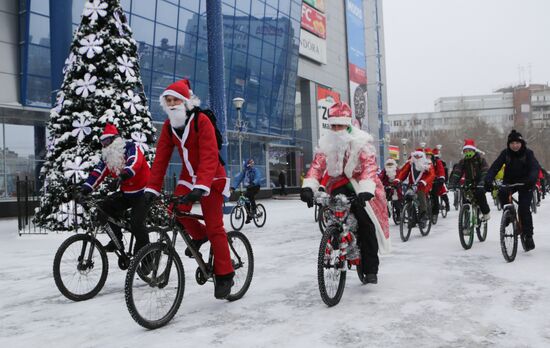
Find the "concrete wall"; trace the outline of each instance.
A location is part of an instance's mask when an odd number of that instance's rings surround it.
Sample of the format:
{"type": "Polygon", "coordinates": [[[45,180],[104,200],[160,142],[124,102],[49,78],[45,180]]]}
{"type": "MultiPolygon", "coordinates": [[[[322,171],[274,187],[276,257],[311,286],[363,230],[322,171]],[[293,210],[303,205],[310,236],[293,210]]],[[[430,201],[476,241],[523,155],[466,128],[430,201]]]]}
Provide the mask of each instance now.
{"type": "Polygon", "coordinates": [[[19,39],[18,26],[18,0],[0,0],[0,86],[2,86],[0,90],[0,103],[19,103],[19,48],[18,43],[19,39]]]}

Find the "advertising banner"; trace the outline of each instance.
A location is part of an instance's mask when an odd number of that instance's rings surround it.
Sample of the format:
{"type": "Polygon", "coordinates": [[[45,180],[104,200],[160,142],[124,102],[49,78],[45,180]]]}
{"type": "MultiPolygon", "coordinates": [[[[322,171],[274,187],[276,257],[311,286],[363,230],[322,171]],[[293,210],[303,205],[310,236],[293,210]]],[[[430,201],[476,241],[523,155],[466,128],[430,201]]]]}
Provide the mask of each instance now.
{"type": "Polygon", "coordinates": [[[365,41],[365,33],[363,7],[363,0],[346,0],[346,18],[349,80],[351,102],[351,106],[355,118],[359,121],[362,129],[368,130],[367,113],[367,87],[366,64],[365,41]]]}
{"type": "Polygon", "coordinates": [[[300,41],[299,54],[300,54],[323,64],[327,64],[327,56],[326,41],[312,34],[305,30],[301,29],[300,37],[300,41]]]}
{"type": "Polygon", "coordinates": [[[326,17],[322,14],[313,8],[302,2],[302,8],[301,27],[318,36],[324,39],[326,38],[326,17]]]}
{"type": "Polygon", "coordinates": [[[303,0],[303,1],[311,6],[324,13],[325,12],[326,12],[325,0],[303,0]]]}
{"type": "Polygon", "coordinates": [[[328,111],[331,106],[336,103],[340,101],[340,94],[325,87],[317,85],[317,99],[318,121],[319,137],[320,137],[331,128],[328,123],[328,111]]]}

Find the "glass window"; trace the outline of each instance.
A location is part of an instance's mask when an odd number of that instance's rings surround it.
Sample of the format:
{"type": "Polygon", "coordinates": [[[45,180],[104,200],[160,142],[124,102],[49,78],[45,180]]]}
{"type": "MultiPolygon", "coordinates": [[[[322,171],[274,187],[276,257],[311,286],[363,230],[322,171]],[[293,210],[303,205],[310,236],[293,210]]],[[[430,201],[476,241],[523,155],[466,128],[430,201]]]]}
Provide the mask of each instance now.
{"type": "MultiPolygon", "coordinates": [[[[72,3],[72,22],[78,24],[81,22],[81,16],[83,12],[85,1],[86,0],[73,0],[72,3]]],[[[34,0],[33,2],[37,2],[38,1],[34,0]]],[[[46,2],[50,2],[46,1],[42,0],[42,1],[46,2]]]]}
{"type": "Polygon", "coordinates": [[[192,87],[194,94],[195,94],[200,98],[201,102],[201,106],[205,106],[209,104],[209,99],[208,84],[206,83],[202,83],[198,82],[192,87]]]}
{"type": "Polygon", "coordinates": [[[202,61],[204,60],[197,59],[195,63],[196,65],[195,71],[196,81],[199,81],[205,84],[208,83],[208,75],[209,77],[208,70],[208,65],[207,61],[202,61]]]}
{"type": "Polygon", "coordinates": [[[43,0],[33,0],[35,1],[31,1],[31,11],[39,13],[44,15],[49,16],[49,1],[43,0]]]}
{"type": "Polygon", "coordinates": [[[176,28],[178,23],[178,10],[177,6],[162,0],[158,0],[157,7],[157,18],[156,16],[157,21],[170,26],[176,28]]]}
{"type": "Polygon", "coordinates": [[[207,36],[207,21],[206,16],[199,16],[198,35],[201,37],[206,38],[207,36]]]}
{"type": "Polygon", "coordinates": [[[160,24],[156,24],[155,41],[155,46],[159,47],[165,50],[174,50],[176,43],[176,36],[177,30],[160,24]]]}
{"type": "Polygon", "coordinates": [[[235,0],[222,0],[223,3],[234,7],[235,5],[235,0]]]}
{"type": "Polygon", "coordinates": [[[205,11],[205,6],[206,0],[180,0],[180,7],[182,7],[192,11],[196,13],[201,13],[205,11]],[[199,10],[202,9],[204,10],[199,10]]]}
{"type": "Polygon", "coordinates": [[[235,8],[232,6],[227,5],[226,3],[222,3],[222,15],[225,16],[235,16],[235,8]]]}
{"type": "Polygon", "coordinates": [[[274,19],[277,18],[277,12],[276,8],[274,8],[270,6],[266,6],[265,9],[265,13],[264,17],[265,19],[270,18],[274,19]]]}
{"type": "Polygon", "coordinates": [[[140,58],[140,67],[143,69],[152,69],[152,65],[153,47],[150,45],[146,44],[143,42],[137,41],[138,47],[138,54],[140,58]]]}
{"type": "Polygon", "coordinates": [[[156,71],[161,72],[172,75],[174,74],[175,64],[175,59],[176,53],[172,50],[166,50],[158,48],[154,48],[154,56],[153,63],[154,61],[153,69],[156,71]]]}
{"type": "Polygon", "coordinates": [[[51,88],[50,79],[46,78],[31,76],[27,76],[27,105],[31,105],[47,107],[51,107],[51,98],[50,94],[51,88]]]}
{"type": "Polygon", "coordinates": [[[133,36],[135,40],[139,42],[143,42],[150,45],[153,45],[154,33],[154,22],[149,20],[144,19],[136,16],[132,16],[131,21],[131,27],[133,31],[133,36]]]}
{"type": "Polygon", "coordinates": [[[291,8],[290,12],[291,18],[293,18],[295,20],[300,21],[301,17],[301,10],[302,8],[301,1],[297,2],[292,1],[291,4],[291,8]]]}
{"type": "Polygon", "coordinates": [[[50,34],[49,23],[49,18],[44,16],[31,13],[30,16],[29,39],[29,42],[46,46],[50,47],[50,39],[49,32],[50,34]]]}
{"type": "Polygon", "coordinates": [[[262,2],[257,0],[253,0],[251,6],[251,16],[258,18],[262,18],[264,17],[265,9],[265,4],[262,2]]]}
{"type": "Polygon", "coordinates": [[[274,60],[275,46],[271,45],[266,42],[263,43],[262,52],[262,58],[271,62],[275,61],[274,60]]]}
{"type": "Polygon", "coordinates": [[[234,29],[246,34],[247,37],[250,30],[250,20],[249,16],[241,12],[237,11],[236,13],[234,29]]]}
{"type": "MultiPolygon", "coordinates": [[[[266,4],[267,4],[275,8],[279,8],[278,7],[279,0],[265,0],[266,4]]],[[[290,0],[282,0],[282,2],[288,1],[290,0]]]]}
{"type": "Polygon", "coordinates": [[[193,33],[197,33],[198,29],[198,22],[199,18],[198,14],[192,12],[186,9],[182,8],[180,8],[179,17],[179,22],[178,29],[184,31],[193,33]]]}
{"type": "Polygon", "coordinates": [[[281,12],[287,15],[290,14],[290,6],[291,1],[289,0],[281,0],[279,3],[278,8],[279,12],[281,12]]]}
{"type": "Polygon", "coordinates": [[[152,71],[145,69],[142,68],[141,71],[141,77],[144,89],[145,92],[148,97],[151,95],[151,87],[152,71]]]}
{"type": "MultiPolygon", "coordinates": [[[[241,11],[245,13],[250,13],[251,5],[251,1],[249,0],[239,0],[237,1],[236,2],[236,8],[241,11]]],[[[257,0],[253,0],[255,1],[257,0]]]]}
{"type": "Polygon", "coordinates": [[[29,74],[38,75],[46,77],[51,77],[50,60],[50,48],[29,44],[28,49],[29,54],[28,57],[28,63],[27,68],[29,74]]]}
{"type": "Polygon", "coordinates": [[[132,8],[133,6],[132,12],[139,15],[144,16],[144,17],[153,19],[155,13],[156,1],[146,0],[132,0],[132,8]]]}
{"type": "Polygon", "coordinates": [[[208,60],[208,49],[207,40],[202,38],[199,38],[197,44],[197,58],[199,58],[204,60],[208,60]]]}
{"type": "Polygon", "coordinates": [[[131,0],[120,0],[120,4],[123,10],[127,12],[131,11],[130,10],[131,0]]]}
{"type": "Polygon", "coordinates": [[[183,54],[194,57],[196,53],[197,47],[197,37],[193,35],[183,32],[179,32],[178,34],[178,38],[177,53],[179,54],[183,54]]]}
{"type": "Polygon", "coordinates": [[[176,58],[176,76],[179,78],[187,78],[192,80],[194,79],[195,65],[195,58],[190,57],[185,55],[178,54],[176,58]]]}
{"type": "Polygon", "coordinates": [[[158,98],[162,93],[167,86],[174,82],[175,79],[173,74],[169,74],[153,72],[152,79],[152,91],[151,95],[153,100],[158,98]]]}

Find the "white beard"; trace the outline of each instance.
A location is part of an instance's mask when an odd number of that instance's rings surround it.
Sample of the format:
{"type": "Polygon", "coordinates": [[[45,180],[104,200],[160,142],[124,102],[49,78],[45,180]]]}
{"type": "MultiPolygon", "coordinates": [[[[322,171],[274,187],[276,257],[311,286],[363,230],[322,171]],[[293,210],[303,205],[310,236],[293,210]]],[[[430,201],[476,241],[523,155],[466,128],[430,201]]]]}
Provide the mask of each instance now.
{"type": "Polygon", "coordinates": [[[414,170],[415,169],[418,171],[424,171],[428,169],[429,169],[429,161],[424,157],[418,158],[412,157],[412,162],[414,166],[414,170]]]}
{"type": "Polygon", "coordinates": [[[125,148],[126,142],[121,137],[117,137],[110,145],[102,149],[102,158],[105,162],[109,170],[117,175],[124,169],[126,163],[125,156],[125,148]]]}
{"type": "Polygon", "coordinates": [[[392,180],[396,177],[396,173],[397,169],[395,166],[388,166],[386,167],[385,168],[386,174],[390,180],[392,180]]]}
{"type": "Polygon", "coordinates": [[[183,102],[182,104],[170,107],[166,107],[165,110],[168,115],[172,127],[176,128],[180,128],[184,126],[188,116],[187,115],[186,113],[187,109],[186,105],[183,102]]]}
{"type": "Polygon", "coordinates": [[[336,177],[342,174],[344,170],[344,161],[346,154],[350,149],[350,144],[354,138],[345,130],[341,131],[330,131],[324,134],[319,141],[319,150],[326,155],[327,172],[329,176],[336,177]]]}

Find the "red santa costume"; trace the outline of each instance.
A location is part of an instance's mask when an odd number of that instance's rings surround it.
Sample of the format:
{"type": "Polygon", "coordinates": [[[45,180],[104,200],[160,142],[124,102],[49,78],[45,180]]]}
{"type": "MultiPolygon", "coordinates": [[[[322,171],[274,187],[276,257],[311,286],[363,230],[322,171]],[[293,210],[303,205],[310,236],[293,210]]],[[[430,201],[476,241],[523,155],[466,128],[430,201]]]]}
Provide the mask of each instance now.
{"type": "Polygon", "coordinates": [[[419,185],[418,189],[427,194],[430,192],[435,178],[435,171],[431,163],[427,160],[423,149],[419,148],[414,152],[412,153],[410,158],[402,167],[395,181],[397,183],[406,181],[410,184],[417,184],[419,185]]]}
{"type": "MultiPolygon", "coordinates": [[[[392,184],[397,176],[399,169],[396,161],[392,158],[388,158],[384,165],[384,169],[380,172],[379,177],[382,183],[386,189],[389,189],[392,195],[391,199],[397,200],[402,198],[402,192],[401,187],[393,188],[392,184]]],[[[388,199],[391,197],[387,197],[388,199]]]]}
{"type": "MultiPolygon", "coordinates": [[[[224,229],[222,208],[223,204],[223,196],[229,196],[229,179],[222,164],[220,163],[214,126],[208,117],[202,113],[189,113],[194,107],[200,105],[200,101],[192,92],[188,80],[179,80],[168,86],[160,97],[160,102],[169,117],[163,125],[156,149],[156,155],[152,166],[151,177],[147,185],[146,191],[159,195],[162,187],[164,177],[175,146],[183,165],[180,173],[175,195],[183,196],[188,194],[194,189],[200,189],[206,192],[200,200],[202,212],[204,216],[205,226],[197,220],[181,218],[181,222],[194,240],[202,240],[206,238],[210,241],[214,255],[214,273],[218,276],[228,275],[233,273],[226,233],[224,229]],[[182,104],[168,107],[165,101],[165,96],[171,96],[184,101],[182,104]],[[194,123],[199,123],[197,128],[194,123]]],[[[191,203],[177,207],[183,211],[191,211],[191,203]]]]}
{"type": "Polygon", "coordinates": [[[441,159],[436,156],[436,153],[439,154],[439,152],[437,149],[433,149],[430,154],[432,157],[432,163],[434,167],[435,178],[433,179],[435,180],[439,179],[439,180],[443,184],[441,184],[437,193],[438,197],[446,194],[448,190],[445,184],[446,176],[445,172],[445,168],[441,159]]]}
{"type": "Polygon", "coordinates": [[[372,144],[373,139],[369,134],[351,125],[351,110],[347,104],[337,103],[329,111],[329,124],[349,125],[348,131],[330,132],[324,135],[319,141],[319,146],[315,154],[309,170],[303,182],[302,188],[311,188],[313,192],[317,191],[321,181],[326,184],[326,188],[328,193],[344,185],[351,184],[356,194],[367,192],[373,194],[374,198],[367,202],[364,208],[375,228],[379,251],[382,253],[390,251],[389,225],[384,188],[377,175],[378,167],[376,163],[374,146],[372,144]]]}

